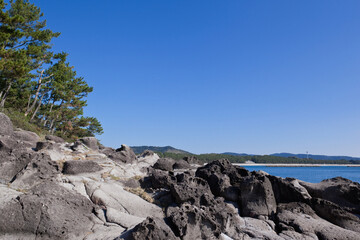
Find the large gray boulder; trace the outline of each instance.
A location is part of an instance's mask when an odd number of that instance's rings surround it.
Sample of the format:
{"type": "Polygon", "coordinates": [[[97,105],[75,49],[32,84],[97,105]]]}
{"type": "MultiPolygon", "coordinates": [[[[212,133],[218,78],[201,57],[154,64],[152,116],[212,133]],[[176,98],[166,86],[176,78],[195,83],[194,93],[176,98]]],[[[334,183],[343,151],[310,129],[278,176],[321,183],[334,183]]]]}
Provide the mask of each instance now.
{"type": "Polygon", "coordinates": [[[321,198],[332,202],[342,207],[350,208],[352,212],[357,213],[355,214],[360,214],[360,184],[356,182],[351,182],[353,181],[340,177],[324,180],[319,183],[310,183],[299,181],[302,186],[305,187],[308,192],[312,197],[317,198],[321,198]]]}
{"type": "Polygon", "coordinates": [[[272,187],[276,200],[277,203],[299,202],[304,202],[309,203],[311,199],[311,197],[307,190],[302,186],[299,183],[297,179],[291,178],[284,178],[268,175],[267,175],[272,185],[272,187]]]}
{"type": "Polygon", "coordinates": [[[186,161],[181,159],[182,160],[177,160],[173,166],[174,169],[187,169],[191,168],[190,164],[186,161]]]}
{"type": "Polygon", "coordinates": [[[174,240],[181,239],[177,237],[176,237],[172,231],[169,226],[167,226],[163,220],[158,218],[149,217],[141,223],[136,226],[133,230],[118,237],[116,240],[124,239],[127,240],[148,240],[153,239],[174,240]]]}
{"type": "Polygon", "coordinates": [[[60,172],[59,167],[56,162],[52,161],[48,155],[42,153],[38,154],[31,155],[31,161],[18,173],[16,175],[11,182],[11,185],[13,188],[28,189],[44,181],[54,181],[60,172]]]}
{"type": "Polygon", "coordinates": [[[12,150],[11,152],[5,151],[0,151],[0,182],[4,183],[8,183],[14,179],[16,175],[26,167],[35,156],[36,154],[33,152],[29,150],[22,150],[16,149],[18,150],[12,150]]]}
{"type": "Polygon", "coordinates": [[[14,138],[23,142],[29,142],[34,144],[40,140],[40,138],[37,134],[33,132],[20,129],[13,132],[13,136],[14,138]]]}
{"type": "Polygon", "coordinates": [[[80,141],[89,148],[96,151],[97,150],[99,150],[99,145],[98,140],[94,137],[83,137],[85,138],[81,138],[80,141]]]}
{"type": "Polygon", "coordinates": [[[124,144],[121,146],[122,147],[115,150],[111,148],[106,148],[100,151],[105,154],[111,159],[116,162],[123,163],[131,163],[135,162],[136,158],[136,156],[132,149],[128,146],[124,144]]]}
{"type": "Polygon", "coordinates": [[[60,137],[52,135],[46,135],[45,138],[46,140],[55,142],[56,143],[63,143],[66,141],[60,137]]]}
{"type": "Polygon", "coordinates": [[[167,171],[172,171],[173,169],[173,165],[175,164],[175,160],[171,158],[161,158],[154,164],[153,168],[162,170],[167,171]]]}
{"type": "Polygon", "coordinates": [[[266,217],[271,215],[276,212],[276,207],[277,207],[275,198],[271,183],[267,176],[250,176],[245,178],[244,178],[240,185],[240,194],[239,198],[241,207],[241,215],[256,218],[261,216],[266,217]]]}
{"type": "Polygon", "coordinates": [[[102,167],[97,163],[93,161],[89,160],[83,160],[85,161],[79,160],[69,160],[71,161],[67,161],[64,163],[62,172],[65,174],[74,174],[87,173],[96,172],[102,170],[102,167]]]}
{"type": "Polygon", "coordinates": [[[6,114],[0,112],[0,135],[12,135],[13,133],[13,125],[9,117],[5,115],[6,114]]]}
{"type": "Polygon", "coordinates": [[[214,197],[207,182],[203,179],[196,177],[184,173],[176,176],[177,181],[175,184],[171,184],[170,190],[172,195],[174,198],[176,203],[179,204],[186,202],[200,206],[200,202],[201,202],[205,195],[211,196],[211,198],[215,198],[214,197]]]}
{"type": "Polygon", "coordinates": [[[314,198],[311,202],[311,205],[316,214],[322,218],[336,225],[349,230],[355,231],[360,233],[360,218],[355,215],[350,213],[343,208],[327,200],[314,198]]]}
{"type": "Polygon", "coordinates": [[[27,194],[23,194],[5,204],[0,205],[0,239],[83,239],[87,234],[93,225],[92,219],[93,204],[87,198],[66,189],[52,182],[44,182],[30,189],[27,194]]]}
{"type": "Polygon", "coordinates": [[[342,228],[327,221],[319,217],[311,207],[305,203],[295,202],[290,203],[279,204],[276,216],[278,224],[278,229],[279,233],[285,232],[287,236],[291,232],[297,232],[300,236],[295,238],[302,239],[309,239],[308,235],[318,237],[313,239],[331,240],[336,239],[340,239],[355,240],[359,239],[359,232],[355,232],[347,229],[342,228]]]}

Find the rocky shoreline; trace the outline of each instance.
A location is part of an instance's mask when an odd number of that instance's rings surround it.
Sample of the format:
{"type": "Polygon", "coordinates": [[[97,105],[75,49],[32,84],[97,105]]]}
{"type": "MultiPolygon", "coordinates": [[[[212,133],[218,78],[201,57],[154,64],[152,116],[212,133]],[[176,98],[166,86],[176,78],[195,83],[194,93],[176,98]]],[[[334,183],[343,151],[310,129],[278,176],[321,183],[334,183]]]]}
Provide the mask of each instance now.
{"type": "Polygon", "coordinates": [[[114,149],[101,146],[95,138],[84,138],[72,143],[66,143],[63,139],[53,136],[47,136],[43,140],[34,133],[19,129],[14,130],[11,122],[7,116],[0,112],[0,239],[84,239],[88,240],[103,239],[270,239],[360,239],[360,184],[340,177],[326,180],[316,184],[300,181],[296,179],[275,177],[261,171],[251,172],[224,159],[217,160],[204,166],[197,165],[196,159],[188,158],[178,161],[170,159],[160,159],[154,152],[147,151],[137,157],[130,148],[125,145],[118,149],[114,149]]]}

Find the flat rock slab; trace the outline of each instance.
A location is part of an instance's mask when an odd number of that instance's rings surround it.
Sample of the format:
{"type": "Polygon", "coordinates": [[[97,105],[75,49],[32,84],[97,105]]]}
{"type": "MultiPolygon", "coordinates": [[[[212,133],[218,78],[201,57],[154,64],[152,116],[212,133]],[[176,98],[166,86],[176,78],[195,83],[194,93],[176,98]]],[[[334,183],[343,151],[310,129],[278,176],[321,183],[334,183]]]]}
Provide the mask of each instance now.
{"type": "Polygon", "coordinates": [[[74,174],[87,173],[96,172],[102,170],[102,167],[97,163],[93,161],[89,160],[75,160],[71,161],[67,161],[64,163],[63,170],[62,172],[65,174],[74,174]]]}
{"type": "Polygon", "coordinates": [[[138,224],[145,220],[145,218],[143,217],[139,217],[122,212],[117,210],[110,207],[108,207],[106,211],[106,218],[108,222],[115,223],[125,228],[129,228],[133,227],[138,224]]]}
{"type": "Polygon", "coordinates": [[[163,213],[161,208],[157,206],[146,201],[138,196],[123,189],[119,184],[113,183],[102,183],[91,181],[85,184],[86,191],[88,195],[95,204],[112,208],[124,213],[139,217],[145,218],[149,216],[163,217],[163,213]]]}

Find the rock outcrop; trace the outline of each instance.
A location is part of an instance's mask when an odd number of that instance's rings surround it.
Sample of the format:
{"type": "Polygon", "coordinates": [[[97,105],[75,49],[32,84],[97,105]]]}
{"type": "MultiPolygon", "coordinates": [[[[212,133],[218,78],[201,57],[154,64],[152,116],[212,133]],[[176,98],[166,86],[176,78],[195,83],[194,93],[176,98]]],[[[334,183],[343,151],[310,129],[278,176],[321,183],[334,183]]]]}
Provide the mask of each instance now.
{"type": "Polygon", "coordinates": [[[270,175],[264,172],[250,172],[241,167],[235,166],[224,158],[194,169],[197,159],[189,157],[182,160],[162,159],[155,153],[147,151],[137,157],[126,144],[117,150],[100,146],[95,138],[84,138],[71,144],[55,136],[46,136],[44,141],[40,141],[36,134],[21,130],[13,131],[12,123],[5,115],[0,113],[0,239],[82,239],[86,240],[109,239],[164,239],[168,240],[207,239],[274,239],[279,240],[302,239],[326,240],[335,239],[359,239],[360,229],[360,184],[340,177],[326,180],[316,184],[304,182],[291,178],[282,178],[270,175]]]}
{"type": "Polygon", "coordinates": [[[13,125],[9,117],[2,113],[0,113],[0,135],[7,135],[9,136],[13,134],[13,125]]]}

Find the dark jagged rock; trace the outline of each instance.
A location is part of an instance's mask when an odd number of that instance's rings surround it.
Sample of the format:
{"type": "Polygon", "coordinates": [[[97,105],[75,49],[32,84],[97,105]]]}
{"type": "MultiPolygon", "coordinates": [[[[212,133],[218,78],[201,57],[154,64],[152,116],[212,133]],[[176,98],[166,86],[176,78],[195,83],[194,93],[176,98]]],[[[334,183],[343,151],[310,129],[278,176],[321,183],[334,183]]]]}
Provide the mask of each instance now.
{"type": "Polygon", "coordinates": [[[87,173],[96,172],[102,170],[102,167],[97,163],[93,161],[89,160],[85,161],[77,160],[70,160],[72,161],[67,161],[64,163],[62,172],[65,174],[72,174],[87,173]]]}
{"type": "Polygon", "coordinates": [[[182,159],[185,160],[187,163],[192,164],[199,164],[199,162],[197,158],[193,156],[187,156],[182,159]]]}
{"type": "Polygon", "coordinates": [[[114,161],[124,163],[132,163],[136,160],[136,156],[132,149],[128,146],[124,144],[121,146],[122,147],[115,150],[111,148],[106,148],[102,150],[102,154],[103,153],[108,156],[108,157],[114,161]]]}
{"type": "Polygon", "coordinates": [[[205,179],[208,183],[211,189],[212,193],[216,196],[221,196],[230,201],[238,201],[239,197],[239,192],[238,185],[242,178],[251,174],[245,169],[241,167],[237,167],[233,165],[226,159],[222,159],[220,160],[214,161],[202,167],[198,168],[196,172],[196,176],[205,179]]]}
{"type": "Polygon", "coordinates": [[[192,176],[189,174],[184,173],[176,176],[177,181],[175,184],[171,184],[170,191],[175,200],[177,204],[180,204],[186,202],[200,206],[201,201],[205,195],[210,195],[213,199],[213,194],[212,194],[208,184],[205,180],[197,177],[192,176]]]}
{"type": "Polygon", "coordinates": [[[311,200],[311,205],[317,215],[326,220],[336,225],[346,229],[358,232],[360,232],[360,218],[350,213],[343,208],[329,201],[321,199],[315,198],[311,200]]]}
{"type": "Polygon", "coordinates": [[[172,171],[173,169],[173,165],[175,164],[175,160],[170,158],[160,158],[160,160],[159,158],[155,164],[154,164],[153,168],[162,170],[167,171],[172,171]]]}
{"type": "Polygon", "coordinates": [[[187,161],[183,160],[178,160],[178,162],[177,160],[173,166],[173,169],[189,169],[191,167],[189,163],[187,161]]]}
{"type": "Polygon", "coordinates": [[[184,240],[197,239],[215,239],[219,237],[221,233],[221,228],[220,224],[216,222],[212,215],[209,212],[207,208],[200,208],[190,204],[186,203],[178,207],[169,207],[167,211],[167,215],[173,227],[174,233],[179,237],[184,240]]]}
{"type": "Polygon", "coordinates": [[[7,183],[14,179],[14,178],[20,171],[24,169],[31,160],[35,157],[35,153],[32,152],[28,150],[11,150],[11,152],[4,151],[0,151],[0,182],[7,183]]]}
{"type": "Polygon", "coordinates": [[[36,185],[40,182],[47,180],[51,180],[55,179],[60,172],[59,167],[55,162],[51,160],[49,156],[44,154],[36,154],[31,156],[31,161],[18,173],[16,175],[11,182],[11,186],[15,188],[30,188],[36,185]]]}
{"type": "Polygon", "coordinates": [[[6,115],[0,112],[0,135],[12,135],[13,133],[13,125],[9,117],[6,115]]]}
{"type": "Polygon", "coordinates": [[[309,183],[300,181],[299,183],[306,188],[309,193],[312,197],[325,199],[334,203],[342,207],[346,207],[351,209],[355,213],[360,214],[360,184],[356,182],[351,182],[353,181],[340,177],[324,180],[319,183],[309,183]]]}
{"type": "Polygon", "coordinates": [[[285,178],[285,179],[278,177],[269,175],[266,177],[268,177],[272,185],[272,187],[276,200],[277,203],[302,202],[304,202],[308,203],[311,198],[311,197],[305,188],[301,186],[297,180],[293,178],[285,178]]]}
{"type": "Polygon", "coordinates": [[[59,144],[55,142],[55,143],[51,141],[49,142],[50,141],[46,141],[42,142],[37,142],[35,150],[37,151],[44,150],[55,150],[60,151],[60,149],[59,144]]]}
{"type": "Polygon", "coordinates": [[[9,152],[16,148],[21,148],[22,146],[20,142],[16,140],[12,137],[8,136],[0,136],[0,151],[9,152]]]}
{"type": "Polygon", "coordinates": [[[280,233],[285,232],[296,232],[300,234],[299,239],[306,238],[306,236],[312,235],[316,239],[328,240],[339,239],[343,239],[354,240],[358,239],[359,233],[339,227],[319,217],[311,207],[305,203],[295,202],[291,202],[293,203],[279,204],[277,211],[276,218],[278,225],[278,230],[280,233]]]}
{"type": "Polygon", "coordinates": [[[151,174],[150,178],[151,182],[151,186],[156,189],[159,188],[167,188],[169,189],[171,185],[176,183],[176,177],[170,172],[169,174],[169,172],[156,169],[152,169],[154,170],[151,170],[151,174]]]}
{"type": "Polygon", "coordinates": [[[85,138],[81,138],[80,141],[89,148],[93,150],[98,150],[99,148],[98,140],[94,137],[83,137],[85,138]]]}
{"type": "Polygon", "coordinates": [[[144,157],[153,156],[155,153],[153,151],[149,150],[145,150],[144,152],[140,154],[140,157],[144,157]]]}
{"type": "Polygon", "coordinates": [[[93,208],[93,204],[86,198],[78,194],[76,194],[54,183],[49,182],[45,182],[34,187],[26,194],[21,195],[6,204],[0,206],[0,216],[7,216],[0,218],[0,234],[8,234],[18,233],[19,236],[32,236],[37,239],[77,239],[86,234],[91,228],[93,224],[90,220],[93,208]]]}
{"type": "Polygon", "coordinates": [[[256,218],[260,216],[269,216],[276,212],[276,202],[274,194],[270,180],[265,176],[256,177],[254,176],[250,176],[245,178],[244,178],[240,184],[240,198],[241,212],[243,216],[254,217],[256,218]]]}
{"type": "Polygon", "coordinates": [[[46,140],[55,142],[56,143],[63,143],[66,141],[60,137],[52,135],[46,135],[45,138],[46,140]]]}
{"type": "Polygon", "coordinates": [[[132,240],[148,240],[152,239],[167,240],[175,240],[179,239],[179,238],[175,236],[171,229],[165,223],[162,219],[149,217],[141,223],[136,226],[131,232],[125,234],[116,239],[121,240],[119,239],[132,240]]]}

